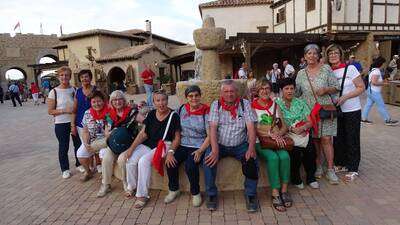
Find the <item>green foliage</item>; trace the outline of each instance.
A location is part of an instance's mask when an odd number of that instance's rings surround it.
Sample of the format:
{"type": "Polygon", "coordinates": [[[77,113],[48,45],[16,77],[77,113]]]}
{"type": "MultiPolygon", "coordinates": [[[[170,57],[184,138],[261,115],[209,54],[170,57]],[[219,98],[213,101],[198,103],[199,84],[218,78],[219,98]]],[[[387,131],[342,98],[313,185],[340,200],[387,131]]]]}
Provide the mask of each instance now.
{"type": "Polygon", "coordinates": [[[157,80],[162,84],[164,84],[171,83],[172,79],[171,75],[167,74],[157,77],[157,80]]]}

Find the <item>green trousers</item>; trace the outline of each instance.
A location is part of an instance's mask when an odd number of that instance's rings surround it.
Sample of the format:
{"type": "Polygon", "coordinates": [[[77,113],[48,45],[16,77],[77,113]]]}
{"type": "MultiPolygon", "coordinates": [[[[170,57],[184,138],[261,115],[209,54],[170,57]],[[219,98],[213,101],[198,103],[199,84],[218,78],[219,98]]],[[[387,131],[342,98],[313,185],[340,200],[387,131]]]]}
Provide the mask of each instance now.
{"type": "Polygon", "coordinates": [[[265,160],[268,178],[272,189],[281,189],[281,183],[288,183],[290,178],[290,158],[288,152],[285,150],[281,150],[275,151],[268,149],[262,149],[258,142],[255,147],[259,157],[265,160]]]}

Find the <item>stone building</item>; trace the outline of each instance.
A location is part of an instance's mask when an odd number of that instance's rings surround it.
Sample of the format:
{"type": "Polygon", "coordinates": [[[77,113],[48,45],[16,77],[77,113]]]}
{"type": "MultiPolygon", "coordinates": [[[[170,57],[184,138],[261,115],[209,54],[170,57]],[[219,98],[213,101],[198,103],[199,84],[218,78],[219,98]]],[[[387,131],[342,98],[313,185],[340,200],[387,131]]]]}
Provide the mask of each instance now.
{"type": "Polygon", "coordinates": [[[199,9],[203,19],[207,16],[214,17],[216,26],[226,28],[228,39],[224,48],[220,50],[220,57],[223,65],[221,69],[223,74],[233,74],[239,69],[241,62],[245,61],[249,63],[257,76],[265,75],[266,70],[271,68],[274,62],[281,63],[283,59],[290,59],[292,64],[296,66],[303,53],[302,49],[305,44],[312,42],[325,46],[333,42],[341,44],[348,54],[355,54],[356,58],[361,61],[364,69],[368,68],[374,56],[379,54],[389,60],[395,54],[400,53],[400,0],[256,0],[219,0],[200,4],[199,9]]]}
{"type": "Polygon", "coordinates": [[[139,75],[144,70],[145,65],[149,65],[158,77],[165,75],[169,75],[173,77],[174,81],[179,80],[172,72],[170,67],[163,61],[180,53],[175,49],[187,46],[187,44],[177,41],[152,33],[151,30],[146,31],[138,29],[127,30],[119,32],[101,29],[97,29],[64,35],[58,38],[64,43],[54,47],[58,50],[58,55],[60,59],[68,60],[69,65],[74,72],[73,83],[78,86],[77,73],[83,69],[91,69],[94,73],[93,83],[102,89],[108,92],[114,89],[113,85],[123,82],[126,86],[129,93],[144,92],[143,83],[139,75]]]}

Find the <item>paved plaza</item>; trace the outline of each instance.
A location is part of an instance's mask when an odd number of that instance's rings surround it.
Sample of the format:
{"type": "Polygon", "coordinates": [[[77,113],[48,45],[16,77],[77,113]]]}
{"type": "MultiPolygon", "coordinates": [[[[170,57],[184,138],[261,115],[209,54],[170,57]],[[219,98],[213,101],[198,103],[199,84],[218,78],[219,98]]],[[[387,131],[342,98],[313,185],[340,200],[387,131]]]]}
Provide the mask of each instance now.
{"type": "MultiPolygon", "coordinates": [[[[141,211],[134,211],[133,206],[134,200],[125,200],[122,194],[121,184],[118,180],[113,183],[113,192],[104,198],[95,198],[100,184],[100,175],[85,183],[79,182],[79,175],[75,169],[71,146],[70,151],[70,164],[73,174],[72,178],[65,180],[61,178],[57,155],[57,144],[51,117],[47,115],[47,106],[34,107],[32,102],[24,103],[23,107],[12,108],[9,100],[4,104],[0,104],[0,224],[160,224],[165,225],[190,224],[245,225],[249,224],[310,225],[326,225],[330,224],[343,225],[391,225],[400,224],[400,127],[388,127],[383,125],[374,107],[371,118],[376,124],[362,126],[362,158],[359,179],[350,184],[342,182],[337,186],[330,185],[323,179],[319,190],[306,189],[300,190],[291,187],[290,191],[294,200],[294,206],[284,213],[275,212],[271,206],[270,189],[261,187],[258,192],[261,208],[259,212],[252,214],[246,213],[244,197],[241,191],[224,192],[220,194],[218,211],[210,213],[203,204],[200,208],[192,208],[189,194],[185,193],[175,202],[169,205],[162,203],[167,192],[152,190],[150,203],[141,211]]],[[[388,106],[393,118],[400,119],[400,107],[388,106]]]]}

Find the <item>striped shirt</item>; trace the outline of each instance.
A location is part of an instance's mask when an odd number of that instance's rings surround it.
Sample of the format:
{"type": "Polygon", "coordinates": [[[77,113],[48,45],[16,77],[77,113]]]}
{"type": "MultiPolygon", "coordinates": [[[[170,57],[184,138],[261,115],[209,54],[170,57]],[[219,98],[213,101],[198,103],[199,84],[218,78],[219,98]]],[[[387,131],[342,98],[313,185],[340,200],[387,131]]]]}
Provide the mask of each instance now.
{"type": "Polygon", "coordinates": [[[243,99],[244,110],[241,103],[239,105],[237,114],[237,118],[233,119],[229,111],[223,110],[221,106],[218,104],[218,100],[214,101],[211,106],[210,114],[209,118],[209,122],[214,122],[218,124],[217,132],[218,138],[217,136],[218,143],[224,146],[230,147],[234,147],[239,145],[247,141],[247,132],[246,123],[251,122],[256,122],[257,118],[251,108],[249,101],[245,99],[243,99]]]}

